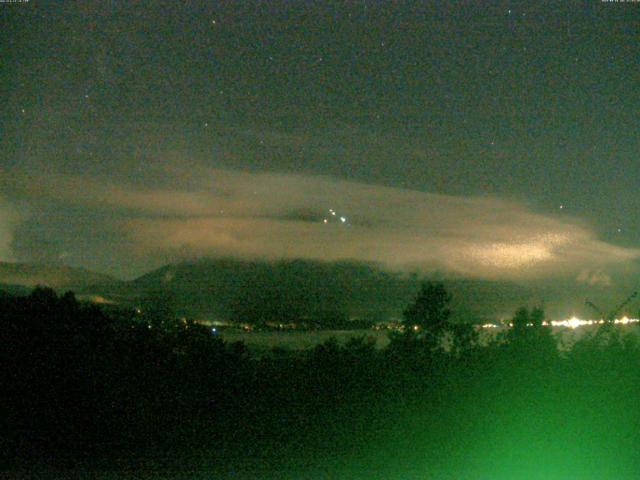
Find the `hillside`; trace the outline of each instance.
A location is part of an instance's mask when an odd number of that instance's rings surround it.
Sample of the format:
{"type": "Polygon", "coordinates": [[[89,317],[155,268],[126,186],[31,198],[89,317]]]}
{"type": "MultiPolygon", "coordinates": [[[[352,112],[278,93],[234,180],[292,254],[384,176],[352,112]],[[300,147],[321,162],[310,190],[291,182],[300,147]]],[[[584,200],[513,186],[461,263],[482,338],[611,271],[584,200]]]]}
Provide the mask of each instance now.
{"type": "MultiPolygon", "coordinates": [[[[632,281],[604,287],[582,285],[570,280],[557,280],[554,288],[544,283],[524,283],[458,278],[435,274],[423,276],[390,272],[375,265],[355,262],[324,262],[293,260],[272,262],[262,261],[247,261],[225,258],[200,260],[167,265],[127,282],[109,282],[79,290],[88,298],[93,295],[124,304],[160,303],[181,315],[210,319],[225,319],[250,316],[258,313],[283,320],[299,317],[334,317],[338,315],[375,321],[401,317],[402,311],[413,298],[422,280],[441,280],[452,295],[453,321],[492,321],[511,317],[519,306],[543,305],[549,318],[562,319],[574,315],[592,319],[596,314],[584,304],[587,297],[608,312],[621,303],[633,289],[632,281]]],[[[637,299],[622,313],[635,316],[638,310],[637,299]]]]}
{"type": "Polygon", "coordinates": [[[213,259],[168,265],[148,273],[132,281],[106,286],[91,292],[112,299],[137,303],[147,298],[157,298],[172,305],[180,314],[208,318],[229,318],[249,310],[268,309],[271,315],[284,317],[333,315],[341,313],[350,317],[378,320],[401,317],[402,310],[412,299],[421,280],[425,278],[442,280],[453,295],[452,307],[454,319],[478,321],[511,313],[518,305],[529,303],[536,294],[529,288],[509,282],[502,282],[419,276],[415,274],[404,274],[388,272],[374,265],[354,262],[319,262],[298,260],[273,262],[259,261],[250,262],[232,259],[213,259]]]}
{"type": "Polygon", "coordinates": [[[0,284],[9,285],[16,287],[34,287],[38,285],[47,286],[55,289],[64,290],[77,290],[93,286],[117,282],[113,277],[80,268],[75,268],[64,266],[29,263],[20,263],[0,262],[0,284]]]}

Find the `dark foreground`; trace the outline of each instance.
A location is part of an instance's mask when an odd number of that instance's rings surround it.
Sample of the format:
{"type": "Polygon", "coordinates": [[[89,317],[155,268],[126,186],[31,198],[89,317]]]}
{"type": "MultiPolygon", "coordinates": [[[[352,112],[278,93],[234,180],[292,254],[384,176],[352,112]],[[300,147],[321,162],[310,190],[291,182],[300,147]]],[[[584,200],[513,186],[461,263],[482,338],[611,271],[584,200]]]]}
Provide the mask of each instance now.
{"type": "Polygon", "coordinates": [[[377,350],[363,338],[342,346],[329,342],[308,353],[275,352],[267,358],[253,359],[240,344],[226,344],[198,325],[157,323],[150,330],[145,322],[78,304],[70,294],[59,299],[49,290],[36,290],[29,298],[5,297],[1,298],[1,423],[2,478],[349,479],[632,479],[640,470],[640,347],[611,326],[579,342],[570,351],[559,354],[554,339],[544,327],[509,335],[494,344],[480,347],[468,336],[450,353],[436,349],[424,338],[412,334],[394,339],[386,350],[377,350]]]}

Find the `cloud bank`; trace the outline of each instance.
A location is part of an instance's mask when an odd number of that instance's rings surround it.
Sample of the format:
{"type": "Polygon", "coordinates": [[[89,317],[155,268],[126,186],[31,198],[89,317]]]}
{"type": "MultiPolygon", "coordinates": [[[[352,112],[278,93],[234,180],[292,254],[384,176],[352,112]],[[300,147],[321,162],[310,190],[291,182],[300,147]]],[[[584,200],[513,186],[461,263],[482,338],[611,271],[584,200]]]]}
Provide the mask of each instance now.
{"type": "Polygon", "coordinates": [[[243,172],[192,167],[188,169],[166,168],[165,175],[175,178],[180,188],[142,188],[129,183],[62,175],[14,178],[14,191],[33,202],[53,202],[75,208],[89,208],[109,216],[111,233],[125,245],[118,261],[127,262],[127,256],[174,258],[182,256],[230,256],[254,259],[300,258],[326,260],[355,260],[380,263],[391,269],[439,270],[476,278],[538,278],[547,275],[579,276],[585,271],[602,272],[620,267],[640,256],[640,250],[619,247],[599,240],[588,226],[573,218],[542,215],[516,202],[493,198],[448,196],[352,182],[327,177],[243,172]]]}

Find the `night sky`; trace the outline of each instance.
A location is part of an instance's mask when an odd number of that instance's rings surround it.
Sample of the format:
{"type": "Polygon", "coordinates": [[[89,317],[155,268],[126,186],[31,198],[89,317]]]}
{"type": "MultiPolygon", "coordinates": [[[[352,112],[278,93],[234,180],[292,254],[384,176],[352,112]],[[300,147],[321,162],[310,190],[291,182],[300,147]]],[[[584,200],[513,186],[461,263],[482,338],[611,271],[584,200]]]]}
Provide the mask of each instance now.
{"type": "Polygon", "coordinates": [[[0,75],[0,259],[80,266],[126,278],[183,258],[204,257],[348,259],[378,262],[392,269],[436,270],[473,278],[540,279],[568,278],[586,284],[608,284],[640,272],[640,196],[639,3],[583,2],[212,2],[49,2],[0,3],[2,57],[0,75]]]}

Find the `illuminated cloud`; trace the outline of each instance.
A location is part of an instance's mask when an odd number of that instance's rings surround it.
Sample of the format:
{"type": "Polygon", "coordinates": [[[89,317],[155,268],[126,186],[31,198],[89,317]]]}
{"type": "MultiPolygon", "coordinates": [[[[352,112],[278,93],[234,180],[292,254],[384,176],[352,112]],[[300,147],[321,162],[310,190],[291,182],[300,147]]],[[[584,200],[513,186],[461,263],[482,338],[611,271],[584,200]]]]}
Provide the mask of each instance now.
{"type": "Polygon", "coordinates": [[[576,278],[577,282],[586,284],[592,286],[610,286],[612,283],[612,279],[609,275],[602,271],[594,271],[582,270],[576,278]]]}
{"type": "Polygon", "coordinates": [[[302,258],[326,260],[348,259],[377,262],[395,269],[436,269],[478,278],[531,278],[554,274],[569,275],[581,282],[602,282],[606,274],[600,273],[589,280],[580,271],[601,272],[638,258],[640,251],[616,246],[598,240],[588,227],[574,219],[542,215],[514,202],[491,198],[447,196],[352,182],[326,177],[240,172],[192,167],[188,170],[166,169],[165,175],[188,180],[189,189],[153,189],[119,183],[67,176],[28,179],[24,182],[23,195],[110,212],[113,231],[127,244],[121,262],[128,256],[174,258],[182,255],[197,256],[229,255],[246,258],[302,258]]]}

